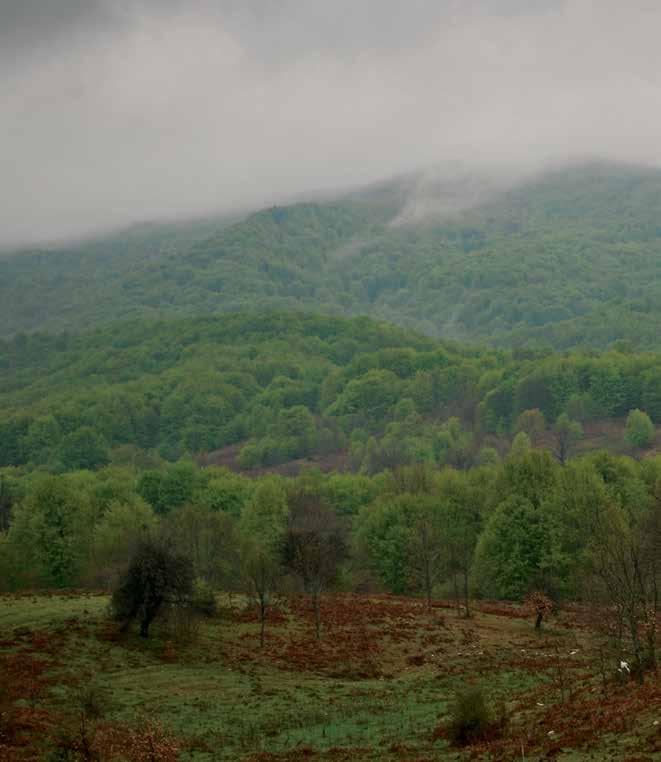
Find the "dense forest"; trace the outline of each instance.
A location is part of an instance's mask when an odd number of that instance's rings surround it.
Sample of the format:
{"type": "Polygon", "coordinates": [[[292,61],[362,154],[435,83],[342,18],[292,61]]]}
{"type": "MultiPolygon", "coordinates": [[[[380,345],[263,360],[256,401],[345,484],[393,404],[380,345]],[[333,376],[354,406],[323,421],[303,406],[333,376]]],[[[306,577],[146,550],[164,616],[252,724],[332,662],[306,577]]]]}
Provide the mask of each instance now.
{"type": "Polygon", "coordinates": [[[121,319],[248,311],[259,307],[284,311],[304,309],[339,316],[369,315],[433,336],[505,346],[533,345],[563,349],[580,346],[606,347],[623,338],[642,350],[656,348],[661,308],[661,171],[607,164],[593,164],[547,173],[510,188],[480,194],[448,211],[447,197],[455,191],[452,178],[427,184],[410,176],[331,200],[268,209],[241,219],[206,220],[200,224],[148,226],[67,248],[6,254],[0,258],[0,335],[10,336],[23,331],[69,332],[121,319]],[[421,218],[409,212],[419,206],[430,212],[421,218]]]}
{"type": "Polygon", "coordinates": [[[652,443],[661,413],[661,356],[621,347],[605,353],[478,349],[432,339],[370,320],[275,313],[124,323],[82,334],[16,336],[2,345],[0,377],[0,516],[4,530],[0,552],[5,586],[100,584],[125,563],[131,536],[162,523],[199,556],[197,574],[208,583],[226,585],[233,577],[233,531],[274,548],[301,500],[341,522],[347,535],[343,584],[351,588],[366,584],[398,593],[424,590],[429,597],[437,585],[462,584],[467,605],[470,591],[494,597],[520,598],[534,588],[569,597],[581,594],[576,564],[586,562],[597,529],[602,542],[613,527],[598,523],[608,518],[637,542],[648,536],[660,497],[661,464],[652,454],[640,461],[599,451],[574,457],[584,427],[599,419],[626,416],[625,445],[636,459],[652,443]],[[344,450],[349,470],[325,474],[310,467],[297,477],[243,475],[215,466],[200,467],[193,457],[237,443],[239,464],[245,469],[344,450]],[[418,564],[430,552],[423,571],[418,564]]]}
{"type": "Polygon", "coordinates": [[[345,319],[296,314],[262,314],[121,323],[80,334],[16,336],[0,345],[0,466],[26,466],[60,472],[97,467],[127,459],[176,459],[210,453],[234,445],[242,468],[268,466],[300,458],[345,452],[353,470],[375,473],[387,468],[426,462],[463,468],[500,459],[517,433],[547,445],[569,449],[581,427],[603,419],[622,419],[638,409],[651,424],[661,422],[661,354],[634,352],[625,344],[606,352],[578,351],[562,354],[530,350],[477,349],[450,342],[441,342],[364,318],[345,319]]]}

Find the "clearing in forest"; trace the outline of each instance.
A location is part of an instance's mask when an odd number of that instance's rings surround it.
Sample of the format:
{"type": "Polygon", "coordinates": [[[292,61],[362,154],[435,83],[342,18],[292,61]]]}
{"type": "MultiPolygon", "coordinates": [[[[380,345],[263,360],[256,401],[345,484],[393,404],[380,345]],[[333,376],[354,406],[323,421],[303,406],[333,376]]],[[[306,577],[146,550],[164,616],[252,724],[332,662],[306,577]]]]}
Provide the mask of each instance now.
{"type": "Polygon", "coordinates": [[[573,607],[550,619],[539,634],[526,610],[515,606],[478,604],[470,620],[458,615],[451,605],[439,602],[429,609],[417,600],[387,596],[334,595],[323,600],[321,641],[315,640],[313,614],[306,599],[290,598],[270,613],[264,648],[260,648],[258,617],[240,601],[225,601],[219,616],[177,628],[161,624],[147,642],[133,635],[122,638],[107,617],[108,598],[100,594],[0,596],[0,760],[80,759],[124,760],[436,760],[652,760],[661,758],[661,681],[654,675],[638,686],[605,660],[587,613],[573,607]],[[448,715],[455,692],[469,686],[478,687],[508,722],[465,749],[451,745],[448,735],[448,715]]]}

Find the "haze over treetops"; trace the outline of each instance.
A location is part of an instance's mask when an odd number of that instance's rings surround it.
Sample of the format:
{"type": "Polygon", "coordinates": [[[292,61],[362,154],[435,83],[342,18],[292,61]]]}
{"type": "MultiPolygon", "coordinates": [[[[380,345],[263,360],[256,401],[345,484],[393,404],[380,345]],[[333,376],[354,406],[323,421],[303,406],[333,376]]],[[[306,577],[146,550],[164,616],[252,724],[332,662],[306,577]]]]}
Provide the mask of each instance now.
{"type": "Polygon", "coordinates": [[[69,332],[129,318],[197,315],[262,309],[303,310],[343,316],[368,315],[438,337],[501,345],[533,344],[563,348],[578,346],[606,347],[623,338],[640,348],[656,348],[661,314],[661,171],[596,163],[553,171],[512,185],[458,173],[406,177],[333,199],[268,209],[237,219],[208,220],[178,225],[149,225],[66,248],[5,254],[0,259],[0,334],[7,337],[22,331],[69,332]]]}

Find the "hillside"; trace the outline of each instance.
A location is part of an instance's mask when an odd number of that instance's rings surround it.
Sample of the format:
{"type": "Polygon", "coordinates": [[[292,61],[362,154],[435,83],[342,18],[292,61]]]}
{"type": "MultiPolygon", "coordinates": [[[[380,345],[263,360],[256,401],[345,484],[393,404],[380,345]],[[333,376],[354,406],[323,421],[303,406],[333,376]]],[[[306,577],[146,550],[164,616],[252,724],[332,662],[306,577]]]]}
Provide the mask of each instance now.
{"type": "Polygon", "coordinates": [[[602,692],[599,683],[599,645],[585,607],[562,612],[540,636],[535,632],[525,607],[479,604],[471,621],[456,616],[449,601],[436,601],[431,613],[415,599],[390,596],[333,595],[323,602],[329,633],[320,643],[311,636],[311,614],[302,600],[282,601],[269,615],[266,646],[260,649],[257,616],[253,608],[222,606],[222,616],[200,622],[194,642],[173,642],[164,626],[151,649],[133,638],[127,642],[118,639],[104,615],[109,597],[69,592],[65,595],[0,596],[0,622],[8,633],[0,646],[0,671],[12,698],[27,708],[7,715],[14,733],[7,739],[8,759],[37,759],[43,747],[60,750],[79,725],[78,704],[90,672],[105,690],[104,720],[88,732],[93,751],[113,741],[113,748],[132,750],[141,741],[145,746],[158,732],[159,749],[181,749],[189,760],[327,760],[331,762],[429,760],[519,759],[524,737],[526,760],[562,757],[578,762],[657,758],[661,743],[656,723],[661,692],[657,680],[602,692]],[[463,750],[451,744],[448,731],[455,691],[467,681],[481,686],[512,708],[509,732],[463,750]],[[149,708],[148,721],[136,715],[136,706],[149,708]]]}
{"type": "Polygon", "coordinates": [[[435,336],[507,346],[529,344],[564,348],[583,345],[605,347],[622,338],[641,348],[657,348],[661,316],[661,171],[594,163],[548,173],[508,189],[465,179],[425,182],[405,177],[334,200],[265,210],[237,221],[211,220],[186,226],[154,226],[67,249],[6,255],[0,259],[0,335],[9,336],[21,331],[73,331],[126,318],[194,315],[262,309],[303,309],[335,315],[370,315],[435,336]],[[424,209],[422,218],[410,210],[424,209]]]}
{"type": "Polygon", "coordinates": [[[300,458],[348,452],[352,466],[373,473],[391,466],[418,462],[447,463],[462,467],[494,458],[524,410],[539,409],[549,427],[563,411],[584,424],[624,418],[634,408],[646,410],[654,422],[661,422],[661,354],[618,351],[562,354],[484,349],[433,339],[364,318],[346,319],[287,313],[254,313],[190,319],[125,322],[78,335],[21,335],[0,345],[0,467],[27,464],[61,470],[96,467],[114,459],[136,458],[140,452],[154,452],[167,459],[212,452],[231,445],[245,469],[272,465],[300,458]]]}

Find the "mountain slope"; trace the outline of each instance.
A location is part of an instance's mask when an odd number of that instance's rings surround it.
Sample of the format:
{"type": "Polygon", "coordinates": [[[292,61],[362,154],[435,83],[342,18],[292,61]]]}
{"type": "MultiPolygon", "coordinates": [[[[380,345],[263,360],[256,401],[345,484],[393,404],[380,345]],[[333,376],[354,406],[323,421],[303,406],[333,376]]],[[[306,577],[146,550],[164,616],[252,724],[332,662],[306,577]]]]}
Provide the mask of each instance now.
{"type": "Polygon", "coordinates": [[[661,171],[632,167],[595,164],[545,174],[512,188],[488,187],[482,194],[473,182],[466,193],[458,179],[426,184],[404,178],[331,201],[268,209],[231,224],[190,226],[184,234],[158,228],[137,238],[114,237],[62,251],[26,253],[0,259],[0,336],[31,330],[74,330],[127,317],[189,315],[268,308],[282,310],[308,308],[334,315],[370,315],[435,336],[508,345],[540,343],[562,348],[583,344],[603,347],[623,338],[640,347],[657,347],[661,315],[661,171]],[[409,213],[417,208],[425,209],[423,217],[409,213]]]}
{"type": "Polygon", "coordinates": [[[233,444],[240,449],[240,462],[247,467],[270,465],[301,457],[349,451],[355,463],[373,471],[400,463],[433,461],[461,466],[480,461],[482,446],[495,444],[488,436],[508,434],[521,411],[538,409],[550,424],[564,411],[587,423],[623,418],[633,408],[645,409],[656,423],[661,422],[661,354],[625,352],[553,354],[473,348],[446,341],[442,342],[365,318],[344,319],[295,313],[258,313],[159,321],[141,320],[104,327],[74,336],[37,334],[0,343],[0,467],[28,464],[62,470],[99,466],[120,449],[128,457],[142,457],[138,451],[156,451],[167,458],[213,451],[233,444]]]}

